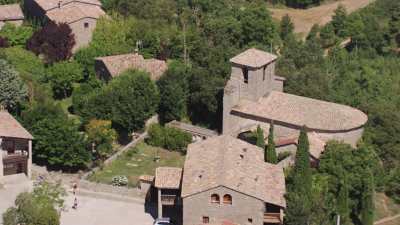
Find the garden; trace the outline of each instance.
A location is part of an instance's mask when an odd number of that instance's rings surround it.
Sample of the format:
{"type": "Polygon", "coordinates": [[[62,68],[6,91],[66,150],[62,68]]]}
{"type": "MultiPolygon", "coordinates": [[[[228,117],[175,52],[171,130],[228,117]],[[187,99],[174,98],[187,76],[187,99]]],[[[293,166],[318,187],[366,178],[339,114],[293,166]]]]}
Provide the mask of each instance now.
{"type": "Polygon", "coordinates": [[[155,175],[155,169],[160,166],[183,167],[185,157],[182,153],[175,151],[171,151],[158,147],[154,147],[143,142],[141,142],[136,146],[123,154],[110,164],[93,174],[88,178],[90,181],[108,184],[113,184],[113,179],[115,179],[116,184],[124,185],[123,177],[127,177],[127,181],[126,185],[129,187],[137,187],[139,178],[142,174],[155,175]],[[116,178],[122,178],[119,183],[116,178]]]}

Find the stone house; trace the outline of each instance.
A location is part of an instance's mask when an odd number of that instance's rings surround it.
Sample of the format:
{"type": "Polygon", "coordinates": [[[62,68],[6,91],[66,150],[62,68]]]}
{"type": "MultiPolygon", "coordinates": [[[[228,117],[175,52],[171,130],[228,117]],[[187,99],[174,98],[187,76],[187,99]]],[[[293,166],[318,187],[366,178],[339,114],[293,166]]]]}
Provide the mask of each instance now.
{"type": "Polygon", "coordinates": [[[21,173],[25,173],[29,178],[31,177],[32,155],[32,135],[17,122],[8,112],[4,110],[0,110],[0,184],[5,176],[12,175],[21,173]]]}
{"type": "Polygon", "coordinates": [[[242,225],[251,224],[259,225],[268,224],[282,224],[283,218],[283,211],[286,206],[285,197],[285,180],[282,167],[276,165],[265,163],[263,151],[258,147],[228,135],[222,135],[209,138],[203,141],[195,143],[189,145],[183,171],[178,168],[161,168],[156,172],[155,185],[158,189],[159,203],[159,217],[166,216],[163,212],[166,204],[173,205],[182,205],[182,211],[183,225],[218,224],[238,224],[242,225]]]}
{"type": "Polygon", "coordinates": [[[231,59],[232,71],[231,77],[224,89],[223,106],[223,134],[227,134],[236,137],[241,133],[253,130],[259,125],[268,132],[270,124],[273,121],[275,130],[274,135],[279,147],[287,147],[292,149],[297,142],[299,130],[306,125],[309,136],[311,148],[311,155],[318,159],[324,149],[325,143],[329,140],[338,140],[355,146],[362,135],[364,126],[368,119],[364,113],[352,107],[304,97],[285,93],[283,93],[283,85],[284,79],[275,75],[275,64],[278,57],[274,55],[254,48],[247,50],[231,59]]]}
{"type": "Polygon", "coordinates": [[[146,59],[141,55],[137,53],[131,53],[129,54],[117,55],[111,56],[99,57],[95,59],[95,70],[98,78],[108,81],[126,71],[132,69],[141,70],[149,73],[152,80],[158,80],[164,73],[168,68],[166,61],[155,59],[146,59]]]}
{"type": "Polygon", "coordinates": [[[70,26],[75,37],[75,41],[76,43],[73,49],[73,53],[80,48],[88,45],[92,38],[92,34],[96,26],[97,20],[101,17],[107,14],[101,9],[102,5],[100,1],[96,0],[25,0],[24,4],[26,9],[31,16],[55,22],[56,23],[66,23],[70,26]]]}
{"type": "Polygon", "coordinates": [[[17,26],[23,25],[22,24],[24,20],[24,15],[19,4],[11,4],[9,5],[0,5],[0,30],[5,24],[6,23],[11,23],[17,26]]]}

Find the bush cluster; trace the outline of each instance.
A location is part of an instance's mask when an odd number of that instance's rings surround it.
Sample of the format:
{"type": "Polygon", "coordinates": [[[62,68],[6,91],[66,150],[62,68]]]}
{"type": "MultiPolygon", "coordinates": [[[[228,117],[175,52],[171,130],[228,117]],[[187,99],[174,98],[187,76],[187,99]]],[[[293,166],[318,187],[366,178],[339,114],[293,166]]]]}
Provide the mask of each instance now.
{"type": "Polygon", "coordinates": [[[147,139],[147,143],[154,146],[161,147],[165,148],[169,150],[184,151],[186,150],[188,144],[190,144],[192,140],[192,136],[189,134],[175,128],[168,127],[164,127],[158,124],[152,124],[148,130],[149,138],[147,139]]]}

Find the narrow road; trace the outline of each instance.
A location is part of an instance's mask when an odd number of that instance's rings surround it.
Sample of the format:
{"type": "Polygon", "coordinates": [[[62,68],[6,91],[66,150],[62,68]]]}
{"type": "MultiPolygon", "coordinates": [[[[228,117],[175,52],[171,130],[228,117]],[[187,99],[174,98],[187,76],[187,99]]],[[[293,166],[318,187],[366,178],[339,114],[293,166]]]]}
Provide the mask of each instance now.
{"type": "Polygon", "coordinates": [[[383,224],[389,222],[398,218],[400,218],[400,214],[399,214],[389,217],[384,218],[375,222],[374,221],[374,225],[378,225],[383,224]]]}

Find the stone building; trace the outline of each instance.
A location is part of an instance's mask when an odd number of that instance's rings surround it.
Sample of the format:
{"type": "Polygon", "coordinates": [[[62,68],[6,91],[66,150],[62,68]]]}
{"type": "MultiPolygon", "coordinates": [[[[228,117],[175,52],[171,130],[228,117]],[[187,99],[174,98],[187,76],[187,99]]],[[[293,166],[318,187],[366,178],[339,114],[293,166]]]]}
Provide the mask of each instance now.
{"type": "Polygon", "coordinates": [[[4,110],[0,110],[0,184],[5,176],[12,175],[21,173],[25,173],[29,177],[31,177],[32,155],[32,135],[17,122],[8,112],[4,110]]]}
{"type": "Polygon", "coordinates": [[[281,224],[283,220],[283,210],[286,206],[285,197],[285,180],[282,168],[276,165],[265,163],[263,151],[258,147],[228,135],[222,135],[209,138],[203,141],[195,143],[189,145],[183,170],[177,168],[173,169],[169,168],[157,170],[155,186],[159,189],[159,217],[170,215],[162,214],[166,204],[171,205],[182,205],[183,225],[218,224],[238,224],[242,225],[251,224],[259,225],[268,224],[281,224]]]}
{"type": "Polygon", "coordinates": [[[76,50],[89,44],[92,38],[92,34],[96,26],[97,20],[101,17],[106,15],[101,6],[101,2],[97,0],[25,0],[25,7],[30,15],[39,18],[52,21],[56,23],[66,23],[70,26],[75,37],[75,41],[76,43],[72,51],[76,53],[76,50]]]}
{"type": "Polygon", "coordinates": [[[19,26],[23,23],[24,19],[24,15],[19,5],[20,4],[11,4],[9,5],[0,5],[0,30],[5,24],[6,23],[11,23],[17,26],[19,26]]]}
{"type": "Polygon", "coordinates": [[[95,68],[98,78],[108,81],[126,71],[132,69],[141,70],[149,73],[152,80],[158,80],[164,73],[168,68],[166,61],[155,59],[146,59],[141,55],[137,53],[132,53],[130,54],[117,55],[111,56],[99,57],[95,59],[95,68]]]}
{"type": "Polygon", "coordinates": [[[276,142],[282,142],[281,146],[292,147],[296,144],[300,129],[306,125],[309,136],[313,135],[310,140],[312,156],[318,159],[324,148],[325,143],[329,140],[338,140],[355,146],[362,135],[364,126],[368,118],[363,112],[351,107],[334,103],[283,93],[283,79],[275,75],[275,65],[277,58],[275,55],[255,49],[249,49],[244,52],[232,58],[230,61],[232,65],[232,72],[231,77],[224,90],[223,107],[223,134],[227,134],[236,137],[240,134],[254,129],[258,124],[262,127],[264,131],[268,131],[271,122],[274,123],[275,132],[274,133],[276,142]]]}

